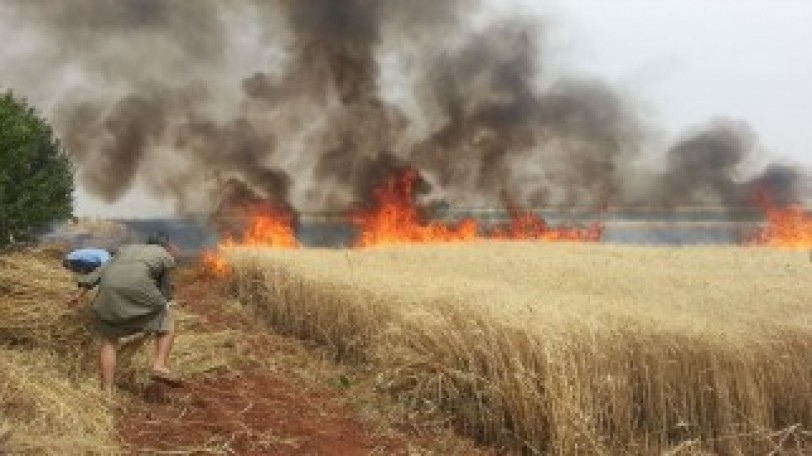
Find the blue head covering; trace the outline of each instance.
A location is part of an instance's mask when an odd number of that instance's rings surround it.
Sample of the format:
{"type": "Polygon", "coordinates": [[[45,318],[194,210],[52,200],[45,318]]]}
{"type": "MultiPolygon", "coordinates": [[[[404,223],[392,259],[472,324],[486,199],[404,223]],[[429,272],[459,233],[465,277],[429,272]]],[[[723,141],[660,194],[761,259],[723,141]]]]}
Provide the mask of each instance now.
{"type": "Polygon", "coordinates": [[[105,263],[111,258],[110,253],[103,249],[86,248],[75,250],[66,255],[63,263],[66,268],[74,272],[85,274],[91,272],[105,263]]]}

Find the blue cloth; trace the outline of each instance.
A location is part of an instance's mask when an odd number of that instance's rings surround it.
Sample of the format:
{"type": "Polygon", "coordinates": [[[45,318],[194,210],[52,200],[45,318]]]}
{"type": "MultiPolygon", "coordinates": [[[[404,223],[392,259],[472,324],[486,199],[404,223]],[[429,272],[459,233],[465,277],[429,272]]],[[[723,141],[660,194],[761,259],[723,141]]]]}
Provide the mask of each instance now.
{"type": "Polygon", "coordinates": [[[88,274],[108,261],[112,257],[108,251],[101,249],[80,249],[70,252],[65,258],[65,266],[72,271],[84,274],[88,274]]]}

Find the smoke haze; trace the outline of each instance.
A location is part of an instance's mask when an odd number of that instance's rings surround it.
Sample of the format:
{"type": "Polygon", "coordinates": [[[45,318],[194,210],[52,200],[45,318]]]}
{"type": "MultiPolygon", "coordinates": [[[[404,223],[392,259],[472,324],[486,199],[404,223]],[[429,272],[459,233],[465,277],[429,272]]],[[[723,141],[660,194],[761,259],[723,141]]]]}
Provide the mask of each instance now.
{"type": "Polygon", "coordinates": [[[749,203],[763,189],[782,202],[796,202],[800,175],[790,167],[778,164],[752,170],[760,155],[756,134],[743,121],[715,120],[683,136],[665,152],[660,168],[642,166],[651,128],[620,93],[600,80],[555,77],[545,64],[545,22],[541,19],[496,16],[483,21],[478,1],[260,0],[174,2],[158,0],[6,0],[1,8],[4,20],[28,24],[34,45],[27,58],[1,62],[11,79],[54,88],[53,121],[77,166],[81,186],[108,202],[118,201],[140,181],[157,198],[170,200],[178,212],[220,211],[234,205],[263,203],[277,210],[342,210],[369,197],[371,189],[393,173],[411,166],[421,170],[427,196],[460,206],[497,205],[506,194],[521,204],[594,207],[631,204],[670,207],[708,203],[732,207],[749,203]],[[402,70],[394,82],[383,83],[383,68],[402,70]],[[391,92],[407,95],[393,102],[391,92]]]}

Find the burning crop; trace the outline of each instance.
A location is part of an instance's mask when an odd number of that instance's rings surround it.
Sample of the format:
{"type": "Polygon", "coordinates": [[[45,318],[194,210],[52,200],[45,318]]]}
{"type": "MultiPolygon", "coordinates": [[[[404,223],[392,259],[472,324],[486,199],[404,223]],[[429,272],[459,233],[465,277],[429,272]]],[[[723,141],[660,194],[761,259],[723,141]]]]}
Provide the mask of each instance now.
{"type": "Polygon", "coordinates": [[[358,230],[359,236],[355,244],[360,247],[369,247],[377,245],[416,243],[433,243],[471,241],[478,239],[478,223],[472,219],[467,219],[455,224],[428,221],[424,211],[416,202],[415,188],[419,175],[414,169],[407,169],[399,175],[390,177],[380,186],[373,190],[373,201],[369,208],[357,210],[349,217],[358,230]]]}
{"type": "MultiPolygon", "coordinates": [[[[390,172],[389,176],[370,189],[365,200],[354,205],[343,215],[343,220],[354,231],[354,240],[348,244],[354,248],[368,248],[386,245],[413,244],[435,244],[498,241],[581,242],[603,242],[605,230],[604,222],[596,221],[587,225],[553,226],[535,211],[521,207],[504,193],[502,199],[507,220],[496,223],[485,223],[471,216],[451,222],[437,215],[435,206],[422,202],[421,186],[426,182],[420,172],[413,167],[406,166],[390,172]]],[[[293,209],[275,209],[265,204],[256,204],[230,211],[230,217],[241,221],[223,236],[216,251],[205,252],[203,259],[208,269],[219,275],[226,275],[230,269],[223,250],[238,247],[289,249],[302,247],[297,238],[297,216],[293,209]]],[[[778,206],[772,203],[763,190],[758,197],[766,222],[743,241],[731,231],[731,242],[739,242],[743,245],[790,249],[812,248],[812,218],[801,205],[778,206]]]]}
{"type": "Polygon", "coordinates": [[[369,247],[379,245],[460,242],[495,239],[500,240],[586,241],[599,241],[601,237],[601,226],[598,222],[589,228],[550,227],[543,218],[531,211],[524,210],[508,200],[507,207],[510,218],[509,222],[491,227],[486,227],[473,218],[466,218],[456,223],[446,223],[430,221],[425,214],[427,210],[418,204],[415,190],[417,181],[420,177],[417,171],[410,168],[388,179],[379,187],[374,190],[372,203],[368,209],[358,210],[351,215],[351,220],[358,230],[360,236],[355,245],[362,247],[369,247]]]}
{"type": "Polygon", "coordinates": [[[786,249],[812,249],[812,218],[804,207],[800,205],[792,205],[784,207],[779,207],[767,202],[763,204],[766,216],[766,225],[757,231],[750,243],[756,245],[786,249]]]}
{"type": "MultiPolygon", "coordinates": [[[[385,179],[371,191],[370,202],[359,204],[347,213],[346,218],[355,229],[357,236],[353,244],[357,249],[386,245],[409,244],[434,244],[493,240],[508,241],[532,240],[550,242],[599,242],[604,228],[599,221],[588,227],[552,227],[540,216],[534,212],[520,207],[507,198],[505,203],[510,219],[506,222],[487,227],[474,218],[465,218],[457,222],[432,221],[429,215],[430,209],[418,201],[417,189],[418,183],[422,178],[416,169],[408,167],[385,179]]],[[[292,212],[269,208],[263,205],[254,205],[230,212],[230,217],[243,221],[237,226],[243,231],[239,234],[226,234],[215,251],[205,252],[202,257],[204,265],[217,275],[226,275],[231,268],[221,251],[235,247],[291,249],[301,247],[296,237],[295,216],[292,212]]]]}
{"type": "Polygon", "coordinates": [[[297,248],[299,244],[296,238],[294,222],[295,216],[289,211],[281,210],[265,205],[255,204],[230,211],[229,215],[240,223],[237,229],[242,231],[238,234],[229,234],[217,245],[217,250],[204,252],[201,259],[206,268],[217,275],[225,275],[229,273],[230,267],[221,252],[224,249],[236,246],[241,246],[271,248],[297,248]]]}

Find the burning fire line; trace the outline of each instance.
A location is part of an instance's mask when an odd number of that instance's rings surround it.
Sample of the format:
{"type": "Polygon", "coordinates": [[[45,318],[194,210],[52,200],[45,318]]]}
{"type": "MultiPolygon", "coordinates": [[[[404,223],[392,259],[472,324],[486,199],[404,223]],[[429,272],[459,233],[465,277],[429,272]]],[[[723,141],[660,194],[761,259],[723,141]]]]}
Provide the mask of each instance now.
{"type": "MultiPolygon", "coordinates": [[[[454,223],[430,221],[417,201],[416,188],[420,175],[415,169],[409,169],[387,180],[373,192],[371,205],[351,211],[348,218],[360,233],[354,247],[363,248],[382,245],[463,242],[483,240],[536,240],[550,242],[564,241],[575,242],[598,242],[603,238],[604,226],[600,221],[586,227],[552,227],[540,216],[507,200],[506,207],[510,216],[510,221],[489,228],[481,226],[477,220],[470,218],[454,223]]],[[[203,254],[203,263],[207,269],[218,275],[227,275],[231,270],[223,252],[229,248],[239,246],[291,249],[300,247],[296,237],[293,214],[261,207],[248,207],[242,212],[249,224],[241,237],[230,236],[217,245],[217,249],[203,254]]],[[[766,214],[766,222],[745,245],[792,249],[812,249],[812,218],[801,205],[777,207],[766,198],[761,198],[761,204],[766,214]]]]}
{"type": "Polygon", "coordinates": [[[537,240],[551,242],[567,241],[572,242],[598,242],[603,238],[604,226],[601,222],[596,222],[585,228],[577,227],[565,227],[551,228],[544,219],[533,212],[522,208],[511,201],[505,201],[511,219],[508,223],[494,227],[486,238],[498,240],[537,240]]]}
{"type": "Polygon", "coordinates": [[[206,269],[218,275],[227,275],[231,269],[229,264],[223,253],[228,248],[239,246],[293,249],[299,247],[293,224],[294,216],[290,213],[257,206],[250,206],[245,208],[243,217],[248,221],[248,226],[244,233],[238,238],[228,237],[217,245],[216,250],[202,253],[202,261],[206,269]]]}
{"type": "Polygon", "coordinates": [[[765,197],[761,202],[766,214],[766,225],[758,230],[748,244],[787,249],[812,249],[812,218],[801,205],[793,205],[785,207],[777,207],[765,197]]]}
{"type": "Polygon", "coordinates": [[[416,200],[415,189],[419,176],[417,170],[409,169],[400,175],[389,179],[373,193],[373,208],[363,211],[356,211],[350,218],[361,234],[355,246],[360,247],[393,244],[461,242],[480,240],[527,240],[593,242],[602,240],[603,225],[597,222],[588,228],[550,227],[545,220],[533,212],[521,208],[511,202],[506,203],[511,218],[510,222],[487,229],[482,228],[476,220],[468,218],[456,223],[431,222],[425,219],[416,200]]]}
{"type": "MultiPolygon", "coordinates": [[[[415,191],[420,174],[414,169],[408,169],[402,173],[387,180],[373,192],[371,205],[352,211],[348,218],[360,233],[354,247],[363,248],[382,245],[463,242],[482,240],[524,240],[594,242],[600,241],[603,234],[603,224],[596,223],[586,228],[550,227],[543,218],[510,202],[507,203],[511,221],[486,229],[470,217],[453,224],[428,220],[418,202],[415,191]]],[[[249,210],[246,215],[249,221],[248,230],[239,238],[230,237],[220,243],[215,251],[206,252],[203,256],[203,262],[207,269],[219,275],[229,274],[230,267],[223,253],[225,249],[237,246],[248,246],[286,249],[299,247],[295,234],[292,215],[280,212],[249,210]]]]}
{"type": "Polygon", "coordinates": [[[392,177],[374,191],[373,198],[373,205],[370,209],[354,211],[350,217],[352,223],[358,228],[360,235],[355,247],[369,247],[377,245],[419,243],[437,243],[477,240],[478,232],[478,223],[472,219],[466,219],[456,224],[450,224],[427,221],[416,203],[415,189],[419,176],[416,170],[410,169],[398,176],[392,177]]]}

